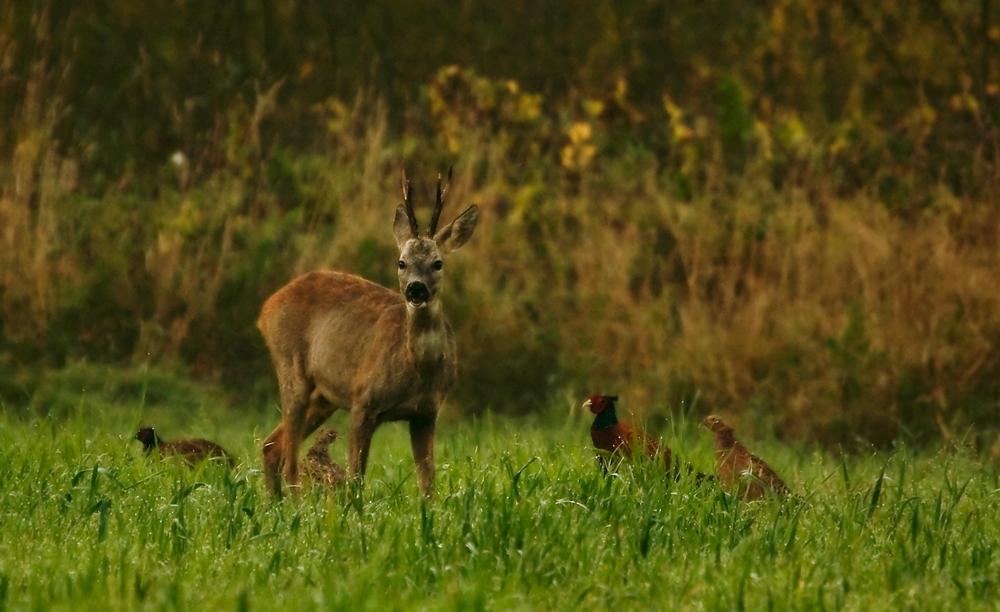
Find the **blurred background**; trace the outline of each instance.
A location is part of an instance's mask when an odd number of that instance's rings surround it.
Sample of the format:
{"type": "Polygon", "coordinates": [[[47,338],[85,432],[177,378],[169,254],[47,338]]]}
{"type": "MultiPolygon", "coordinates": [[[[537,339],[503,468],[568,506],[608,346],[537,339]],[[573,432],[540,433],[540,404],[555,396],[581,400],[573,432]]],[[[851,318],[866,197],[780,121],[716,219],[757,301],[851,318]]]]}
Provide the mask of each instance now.
{"type": "Polygon", "coordinates": [[[623,0],[425,1],[234,0],[229,2],[106,0],[4,1],[0,3],[0,395],[6,409],[53,413],[81,403],[81,390],[184,405],[188,384],[210,388],[232,406],[274,416],[276,382],[254,321],[265,298],[297,274],[320,267],[351,271],[394,288],[396,247],[390,230],[403,166],[414,182],[418,215],[428,215],[437,173],[456,167],[445,221],[473,203],[483,210],[476,236],[447,265],[445,306],[459,339],[460,378],[446,411],[455,418],[490,411],[517,414],[564,410],[595,390],[621,394],[630,411],[649,417],[687,410],[738,415],[781,438],[810,440],[831,448],[966,440],[1000,457],[1000,6],[997,0],[757,0],[752,2],[623,0]]]}

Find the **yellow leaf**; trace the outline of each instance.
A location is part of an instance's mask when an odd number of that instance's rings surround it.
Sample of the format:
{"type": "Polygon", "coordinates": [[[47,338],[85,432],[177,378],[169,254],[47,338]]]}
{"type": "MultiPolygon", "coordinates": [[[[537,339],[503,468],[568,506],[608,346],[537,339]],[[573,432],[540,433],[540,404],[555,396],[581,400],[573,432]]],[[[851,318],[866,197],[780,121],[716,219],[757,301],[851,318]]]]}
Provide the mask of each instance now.
{"type": "Polygon", "coordinates": [[[662,98],[664,107],[672,122],[676,119],[680,119],[683,114],[682,110],[674,103],[668,94],[664,94],[662,98]]]}
{"type": "Polygon", "coordinates": [[[564,168],[568,170],[572,170],[575,169],[575,148],[571,145],[566,145],[561,151],[561,163],[564,168]]]}
{"type": "Polygon", "coordinates": [[[925,122],[929,124],[933,124],[936,119],[937,112],[933,107],[928,104],[924,104],[920,106],[920,112],[925,122]]]}
{"type": "Polygon", "coordinates": [[[603,113],[605,106],[604,102],[600,100],[588,99],[583,102],[583,108],[591,117],[597,117],[603,113]]]}
{"type": "Polygon", "coordinates": [[[533,120],[539,117],[541,113],[541,94],[525,94],[518,97],[518,115],[521,120],[533,120]]]}
{"type": "Polygon", "coordinates": [[[674,138],[674,140],[678,142],[688,140],[694,136],[694,132],[688,127],[682,123],[678,122],[671,126],[674,138]]]}
{"type": "Polygon", "coordinates": [[[628,82],[623,78],[619,78],[616,84],[616,90],[614,96],[616,102],[623,107],[627,106],[628,82]]]}
{"type": "Polygon", "coordinates": [[[577,144],[581,143],[590,139],[592,131],[591,125],[586,122],[575,122],[570,128],[568,132],[569,137],[572,143],[577,144]]]}

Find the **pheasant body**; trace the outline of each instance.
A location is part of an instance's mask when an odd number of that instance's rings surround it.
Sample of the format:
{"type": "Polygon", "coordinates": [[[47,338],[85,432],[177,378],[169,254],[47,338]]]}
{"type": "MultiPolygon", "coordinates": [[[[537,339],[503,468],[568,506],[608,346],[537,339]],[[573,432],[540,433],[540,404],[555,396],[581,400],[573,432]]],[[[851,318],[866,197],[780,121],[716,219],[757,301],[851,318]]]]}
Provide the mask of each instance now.
{"type": "Polygon", "coordinates": [[[752,453],[735,438],[734,429],[718,416],[710,415],[701,424],[713,433],[716,453],[718,477],[726,491],[746,501],[751,501],[763,498],[769,495],[784,497],[790,493],[786,484],[768,464],[752,453]]]}
{"type": "Polygon", "coordinates": [[[144,449],[147,455],[157,450],[161,458],[173,456],[181,457],[192,467],[199,462],[214,458],[225,459],[230,468],[235,467],[235,461],[219,444],[203,439],[186,439],[174,441],[163,441],[152,427],[142,427],[137,432],[135,438],[143,443],[144,449]]]}
{"type": "Polygon", "coordinates": [[[338,431],[323,426],[318,431],[313,444],[309,449],[303,462],[302,467],[305,477],[315,485],[331,489],[340,485],[346,479],[346,473],[343,467],[334,461],[330,456],[328,447],[338,438],[338,431]]]}

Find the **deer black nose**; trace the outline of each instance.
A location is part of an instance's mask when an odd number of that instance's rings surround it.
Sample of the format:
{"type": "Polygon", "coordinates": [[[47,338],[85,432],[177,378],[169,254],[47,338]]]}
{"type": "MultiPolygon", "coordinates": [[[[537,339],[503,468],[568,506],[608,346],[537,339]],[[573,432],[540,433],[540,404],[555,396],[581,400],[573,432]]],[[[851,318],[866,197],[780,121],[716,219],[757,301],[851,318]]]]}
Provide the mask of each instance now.
{"type": "Polygon", "coordinates": [[[419,306],[427,302],[430,298],[430,292],[424,283],[419,281],[415,281],[408,284],[405,291],[405,297],[411,304],[419,306]]]}

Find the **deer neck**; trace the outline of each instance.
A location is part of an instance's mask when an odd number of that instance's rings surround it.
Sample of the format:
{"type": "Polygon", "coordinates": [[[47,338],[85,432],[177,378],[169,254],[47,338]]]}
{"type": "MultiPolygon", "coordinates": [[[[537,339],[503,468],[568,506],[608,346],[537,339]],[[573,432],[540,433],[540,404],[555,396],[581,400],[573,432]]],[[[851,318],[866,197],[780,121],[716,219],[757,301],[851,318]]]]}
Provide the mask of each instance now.
{"type": "Polygon", "coordinates": [[[438,361],[442,360],[445,353],[447,335],[445,321],[439,300],[433,300],[423,308],[417,308],[407,305],[407,347],[415,362],[422,363],[438,361]]]}

